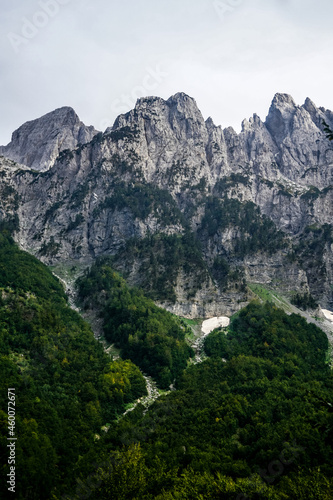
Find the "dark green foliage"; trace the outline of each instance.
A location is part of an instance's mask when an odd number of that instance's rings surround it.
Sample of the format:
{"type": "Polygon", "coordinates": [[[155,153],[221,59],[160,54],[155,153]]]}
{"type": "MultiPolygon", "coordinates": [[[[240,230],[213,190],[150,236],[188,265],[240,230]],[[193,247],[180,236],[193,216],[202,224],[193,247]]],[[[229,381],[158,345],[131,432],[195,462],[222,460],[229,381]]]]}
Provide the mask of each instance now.
{"type": "Polygon", "coordinates": [[[124,185],[123,178],[126,174],[131,173],[131,179],[138,179],[138,180],[142,178],[142,170],[138,163],[140,157],[133,151],[129,152],[127,158],[129,158],[125,160],[117,153],[113,154],[110,161],[111,161],[113,167],[113,171],[115,178],[119,179],[118,183],[114,182],[114,187],[120,186],[124,185]]]}
{"type": "Polygon", "coordinates": [[[306,227],[303,233],[298,237],[298,244],[294,245],[293,250],[289,255],[290,260],[298,262],[307,273],[310,278],[310,282],[314,285],[325,277],[327,272],[324,257],[327,247],[333,243],[332,225],[328,224],[324,224],[323,226],[310,226],[306,227]]]}
{"type": "Polygon", "coordinates": [[[92,145],[101,143],[103,141],[104,135],[102,132],[98,132],[93,138],[91,141],[91,143],[92,145]]]}
{"type": "Polygon", "coordinates": [[[15,215],[9,215],[4,219],[0,220],[0,232],[2,233],[11,234],[14,232],[19,230],[19,219],[17,213],[13,214],[15,215]]]}
{"type": "Polygon", "coordinates": [[[139,130],[135,128],[130,128],[129,126],[125,126],[125,127],[120,128],[110,132],[111,133],[107,135],[111,137],[113,141],[125,140],[123,139],[134,140],[139,134],[139,130]]]}
{"type": "Polygon", "coordinates": [[[304,173],[301,177],[303,179],[304,177],[305,179],[307,175],[311,172],[317,173],[318,171],[318,167],[311,167],[307,169],[306,169],[304,173]]]}
{"type": "Polygon", "coordinates": [[[144,220],[152,213],[161,222],[165,225],[176,224],[184,219],[176,203],[168,191],[157,188],[149,184],[143,184],[125,185],[125,183],[121,183],[114,186],[114,192],[112,196],[106,198],[102,204],[94,210],[95,217],[103,210],[107,209],[113,211],[116,209],[121,210],[128,208],[132,213],[134,217],[144,220]]]}
{"type": "Polygon", "coordinates": [[[108,260],[101,260],[92,266],[87,275],[78,280],[78,287],[80,299],[84,302],[96,304],[101,301],[101,293],[104,298],[104,304],[102,310],[102,315],[104,322],[104,330],[106,338],[122,350],[122,356],[130,359],[143,369],[148,374],[153,376],[161,387],[167,388],[187,365],[187,361],[194,353],[185,341],[185,334],[184,330],[171,314],[155,305],[152,300],[146,298],[141,291],[128,287],[123,279],[111,268],[108,260]]]}
{"type": "Polygon", "coordinates": [[[324,131],[328,140],[331,141],[333,140],[333,132],[328,124],[323,120],[322,123],[324,126],[324,131]]]}
{"type": "Polygon", "coordinates": [[[250,354],[261,358],[276,359],[286,356],[303,354],[299,361],[305,369],[316,368],[324,365],[328,342],[326,334],[312,323],[308,324],[304,318],[296,314],[287,315],[281,310],[268,302],[262,306],[253,303],[239,313],[230,326],[228,337],[232,343],[237,339],[238,345],[232,349],[234,354],[250,354]]]}
{"type": "MultiPolygon", "coordinates": [[[[122,356],[137,362],[144,371],[155,376],[160,386],[166,388],[176,378],[176,391],[159,398],[145,414],[142,404],[119,420],[126,404],[145,394],[144,379],[132,361],[112,360],[95,340],[89,326],[67,306],[62,286],[43,265],[15,246],[8,233],[17,227],[17,218],[0,223],[0,444],[2,457],[7,457],[7,387],[15,387],[17,395],[17,499],[22,500],[73,498],[132,500],[210,499],[331,500],[333,496],[333,452],[332,371],[325,362],[328,342],[323,332],[297,315],[288,316],[271,304],[251,304],[234,318],[228,330],[215,330],[205,340],[205,351],[211,358],[200,364],[187,367],[192,351],[185,342],[185,326],[177,318],[157,307],[138,290],[129,287],[112,268],[113,264],[130,270],[140,261],[139,276],[146,292],[155,300],[174,301],[177,277],[181,271],[188,281],[188,297],[193,296],[209,276],[197,236],[189,231],[176,235],[149,235],[142,240],[133,240],[113,259],[98,262],[79,282],[80,297],[86,307],[101,307],[106,337],[122,349],[122,356]],[[106,422],[112,423],[107,434],[100,429],[106,422]]],[[[241,257],[256,252],[273,253],[285,246],[284,235],[252,204],[224,198],[208,198],[199,235],[201,241],[219,236],[218,232],[234,227],[236,234],[230,256],[241,257]]],[[[129,186],[123,183],[110,187],[115,191],[98,210],[129,210],[134,217],[142,220],[153,214],[162,224],[179,224],[186,228],[177,204],[168,193],[143,183],[129,186]]],[[[306,227],[290,257],[320,281],[326,273],[323,256],[333,241],[331,225],[306,227]]],[[[223,289],[233,279],[242,279],[226,251],[214,259],[210,272],[223,289]]],[[[135,139],[135,133],[128,127],[105,135],[97,134],[91,143],[135,139]]],[[[221,193],[240,184],[249,185],[248,177],[233,173],[216,187],[221,193]]],[[[77,207],[86,199],[93,179],[73,192],[70,202],[77,207]]],[[[189,195],[205,204],[206,181],[202,178],[189,195]]],[[[119,158],[113,158],[113,167],[121,177],[133,168],[119,158]]],[[[0,469],[0,496],[7,499],[5,459],[0,469]]],[[[315,307],[312,295],[295,294],[296,305],[315,307]]],[[[42,247],[42,255],[54,255],[60,245],[52,239],[42,247]]],[[[312,188],[302,199],[308,202],[329,191],[329,187],[319,192],[312,188]]],[[[83,223],[83,216],[78,213],[66,228],[70,232],[83,223]]],[[[61,205],[55,203],[45,214],[50,223],[61,205]]],[[[172,183],[183,167],[179,162],[168,173],[172,183]]],[[[182,192],[178,203],[190,206],[182,192]]],[[[65,152],[63,159],[70,159],[73,153],[65,152]]],[[[4,195],[15,198],[14,193],[9,190],[4,195]]],[[[291,197],[290,192],[279,193],[291,197]]]]}
{"type": "Polygon", "coordinates": [[[84,216],[81,214],[77,214],[74,220],[70,222],[67,228],[67,232],[71,231],[75,229],[81,224],[84,222],[84,216]]]}
{"type": "MultiPolygon", "coordinates": [[[[156,376],[161,387],[166,387],[175,377],[177,391],[159,398],[145,415],[141,404],[116,423],[115,419],[124,411],[124,404],[145,393],[144,379],[131,361],[112,361],[95,340],[87,324],[73,311],[68,308],[62,286],[43,265],[17,248],[3,225],[0,243],[0,455],[7,457],[7,387],[15,387],[17,394],[17,470],[18,500],[70,498],[164,500],[259,498],[274,500],[330,500],[333,496],[333,451],[332,372],[325,362],[328,342],[323,332],[297,315],[288,316],[271,304],[252,303],[235,317],[227,330],[216,330],[206,338],[205,348],[211,359],[185,369],[191,351],[184,341],[185,328],[174,316],[158,308],[139,291],[128,287],[110,265],[112,260],[99,261],[79,282],[81,298],[85,304],[102,306],[106,334],[121,347],[123,356],[133,359],[146,371],[156,376]],[[107,434],[100,427],[108,422],[113,422],[107,434]]],[[[205,269],[198,244],[191,232],[180,236],[153,236],[144,241],[144,246],[133,242],[132,257],[144,251],[151,265],[162,266],[171,274],[180,262],[190,270],[205,269]]],[[[305,267],[311,254],[319,257],[332,242],[331,225],[307,228],[300,239],[298,253],[305,267]]],[[[220,255],[212,266],[222,281],[231,274],[228,262],[220,255]]],[[[6,467],[0,470],[0,496],[6,498],[6,467]]]]}
{"type": "Polygon", "coordinates": [[[230,173],[232,174],[228,177],[224,177],[218,181],[215,185],[214,189],[220,196],[225,194],[226,191],[233,187],[238,186],[236,185],[241,184],[245,186],[251,186],[251,182],[249,179],[249,177],[240,173],[230,173]]]}
{"type": "Polygon", "coordinates": [[[105,139],[105,135],[101,132],[98,132],[92,139],[90,142],[82,144],[83,143],[78,143],[75,148],[74,151],[76,155],[79,155],[82,151],[90,146],[95,146],[93,145],[100,144],[105,139]]]}
{"type": "Polygon", "coordinates": [[[313,235],[317,238],[315,239],[319,239],[324,243],[329,243],[329,244],[333,243],[332,225],[328,224],[324,224],[324,225],[319,227],[314,225],[315,226],[307,226],[304,231],[305,235],[313,235]]]}
{"type": "Polygon", "coordinates": [[[86,182],[85,184],[79,185],[71,195],[70,201],[71,203],[71,208],[76,208],[82,205],[82,204],[89,192],[89,182],[86,182]]]}
{"type": "Polygon", "coordinates": [[[328,193],[333,190],[333,185],[330,185],[325,188],[321,190],[321,196],[325,196],[328,193]]]}
{"type": "Polygon", "coordinates": [[[64,162],[62,161],[66,161],[68,162],[75,157],[72,151],[68,149],[66,149],[62,151],[58,154],[57,161],[64,162]]]}
{"type": "Polygon", "coordinates": [[[179,273],[183,271],[188,280],[187,287],[188,298],[193,297],[196,293],[209,278],[209,273],[202,256],[200,245],[194,234],[187,230],[183,235],[173,234],[174,235],[157,234],[149,236],[143,239],[135,239],[129,240],[125,248],[120,251],[114,258],[114,265],[118,268],[123,268],[125,262],[127,270],[131,268],[136,260],[140,261],[139,275],[140,277],[140,287],[145,291],[146,295],[154,300],[176,302],[176,297],[175,288],[179,273]]]}
{"type": "Polygon", "coordinates": [[[280,195],[284,196],[288,198],[292,198],[294,193],[290,192],[290,188],[288,188],[282,184],[280,183],[278,183],[279,191],[278,190],[278,195],[280,195]]]}
{"type": "Polygon", "coordinates": [[[167,168],[164,174],[165,178],[167,181],[169,187],[173,187],[177,185],[181,177],[188,179],[184,185],[184,189],[190,189],[193,194],[194,190],[199,188],[201,191],[204,188],[200,181],[198,186],[194,187],[191,181],[193,177],[193,170],[187,164],[182,162],[181,160],[174,161],[171,166],[167,168]]]}
{"type": "Polygon", "coordinates": [[[53,236],[51,236],[50,240],[48,243],[44,242],[43,243],[39,252],[41,256],[52,256],[50,257],[57,255],[58,252],[60,248],[61,244],[55,241],[53,236]]]}
{"type": "Polygon", "coordinates": [[[230,338],[227,338],[226,331],[223,329],[216,329],[208,335],[204,343],[204,350],[208,356],[229,359],[232,357],[234,347],[237,347],[238,342],[234,341],[232,342],[230,338]]]}
{"type": "Polygon", "coordinates": [[[91,494],[93,499],[107,499],[115,490],[119,499],[211,499],[262,498],[274,500],[318,500],[330,500],[333,492],[332,470],[333,458],[331,443],[333,436],[332,392],[333,388],[333,374],[323,362],[328,340],[322,331],[295,315],[288,316],[271,304],[261,305],[253,303],[243,310],[232,323],[229,333],[218,338],[218,332],[212,333],[216,350],[213,357],[198,365],[189,367],[177,381],[177,391],[157,400],[146,416],[136,412],[119,422],[118,428],[109,432],[103,445],[100,471],[101,483],[91,494]],[[225,363],[219,359],[222,355],[230,360],[225,363]]]}
{"type": "Polygon", "coordinates": [[[202,193],[204,193],[207,187],[207,181],[205,177],[201,177],[199,183],[195,185],[193,185],[192,190],[192,191],[196,191],[197,190],[202,193]]]}
{"type": "Polygon", "coordinates": [[[68,471],[72,470],[78,459],[94,446],[94,435],[101,432],[101,426],[115,418],[124,411],[124,405],[146,393],[145,382],[137,367],[128,361],[113,362],[104,352],[102,345],[96,341],[87,323],[75,312],[68,307],[63,289],[59,282],[44,265],[28,254],[19,250],[8,235],[0,233],[0,446],[3,459],[0,471],[0,498],[7,498],[6,476],[8,472],[6,464],[8,455],[7,442],[7,387],[15,387],[16,397],[16,467],[17,484],[15,499],[50,499],[52,488],[61,485],[66,490],[68,471]]]}
{"type": "Polygon", "coordinates": [[[10,236],[2,231],[0,234],[0,288],[9,287],[15,291],[23,290],[32,293],[40,298],[49,299],[56,301],[60,300],[64,302],[66,297],[63,288],[58,279],[54,277],[49,269],[35,258],[29,254],[18,249],[10,236]]]}
{"type": "Polygon", "coordinates": [[[318,303],[315,300],[310,293],[301,294],[299,293],[295,293],[291,299],[291,303],[296,306],[304,310],[311,309],[315,309],[318,307],[318,303]]]}
{"type": "Polygon", "coordinates": [[[49,207],[46,211],[44,217],[44,224],[48,221],[53,218],[59,208],[61,207],[62,203],[60,200],[49,207]]]}
{"type": "Polygon", "coordinates": [[[208,355],[222,357],[226,359],[241,355],[251,355],[263,359],[278,360],[281,364],[284,357],[287,364],[288,359],[293,360],[293,364],[298,363],[302,365],[302,370],[311,369],[317,369],[324,365],[328,343],[326,335],[317,327],[313,324],[307,324],[304,318],[294,314],[288,316],[281,310],[269,303],[262,305],[251,303],[248,307],[242,310],[232,322],[227,335],[224,330],[215,331],[205,339],[205,349],[208,355]],[[302,358],[298,355],[302,352],[302,358]]]}
{"type": "Polygon", "coordinates": [[[310,189],[305,193],[301,195],[301,199],[306,201],[308,202],[312,202],[320,196],[320,190],[314,186],[310,186],[310,189]]]}
{"type": "Polygon", "coordinates": [[[260,208],[251,202],[242,203],[235,199],[209,197],[206,205],[205,212],[199,232],[203,236],[213,237],[219,231],[223,231],[230,227],[240,230],[240,236],[234,240],[234,251],[237,256],[242,258],[246,255],[260,251],[264,251],[271,254],[285,247],[286,243],[284,233],[276,228],[275,224],[267,217],[260,214],[260,208]]]}
{"type": "Polygon", "coordinates": [[[17,210],[19,205],[19,196],[18,194],[13,187],[9,185],[3,184],[1,187],[1,202],[3,203],[4,201],[8,203],[9,202],[14,210],[17,210]]]}
{"type": "Polygon", "coordinates": [[[274,183],[273,182],[269,180],[264,178],[260,178],[260,182],[267,185],[271,190],[274,186],[274,183]]]}
{"type": "Polygon", "coordinates": [[[214,260],[213,264],[210,270],[213,277],[218,284],[220,289],[224,291],[231,287],[237,288],[240,292],[245,293],[246,291],[246,284],[244,276],[244,272],[242,268],[238,266],[233,268],[229,264],[225,258],[221,256],[217,256],[214,260]]]}
{"type": "Polygon", "coordinates": [[[212,268],[212,272],[214,277],[218,282],[221,288],[222,289],[226,289],[226,288],[228,284],[228,280],[230,269],[230,267],[227,261],[222,257],[219,256],[214,259],[214,262],[212,268]]]}

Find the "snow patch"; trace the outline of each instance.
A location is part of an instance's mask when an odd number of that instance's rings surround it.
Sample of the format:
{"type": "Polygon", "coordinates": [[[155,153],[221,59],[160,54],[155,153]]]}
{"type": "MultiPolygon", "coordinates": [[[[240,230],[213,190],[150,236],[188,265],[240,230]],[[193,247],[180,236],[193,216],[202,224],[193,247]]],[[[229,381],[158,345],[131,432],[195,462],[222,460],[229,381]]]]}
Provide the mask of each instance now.
{"type": "Polygon", "coordinates": [[[330,311],[325,309],[321,309],[322,312],[326,318],[327,319],[332,322],[333,322],[333,312],[330,311]]]}
{"type": "Polygon", "coordinates": [[[206,335],[208,334],[216,328],[221,327],[225,327],[229,326],[231,320],[227,317],[221,316],[223,317],[214,317],[207,320],[203,321],[201,329],[202,333],[206,335]]]}

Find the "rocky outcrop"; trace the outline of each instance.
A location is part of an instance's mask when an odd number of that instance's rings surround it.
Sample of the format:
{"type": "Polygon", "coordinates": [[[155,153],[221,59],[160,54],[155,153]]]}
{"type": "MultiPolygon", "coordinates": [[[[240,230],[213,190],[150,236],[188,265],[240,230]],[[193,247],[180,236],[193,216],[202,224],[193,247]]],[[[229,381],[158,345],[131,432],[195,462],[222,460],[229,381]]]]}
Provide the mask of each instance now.
{"type": "Polygon", "coordinates": [[[16,237],[21,245],[48,263],[69,262],[89,263],[100,255],[113,255],[118,268],[128,273],[132,282],[141,286],[147,273],[158,283],[158,277],[171,275],[176,301],[160,299],[160,303],[174,312],[192,316],[231,314],[250,298],[243,284],[248,281],[279,287],[286,294],[311,292],[327,310],[333,307],[332,286],[333,282],[332,253],[333,236],[329,234],[332,217],[332,197],[333,147],[323,131],[323,120],[333,127],[333,114],[323,108],[318,108],[308,99],[299,107],[289,95],[276,94],[265,122],[256,115],[243,122],[240,134],[229,128],[223,130],[209,119],[205,121],[192,98],[182,92],[166,100],[156,97],[138,99],[134,110],[117,118],[113,126],[102,134],[82,124],[71,108],[63,108],[24,125],[13,134],[12,142],[2,150],[2,154],[26,165],[20,166],[3,159],[0,167],[2,193],[0,215],[18,214],[16,237]],[[322,237],[322,250],[312,262],[308,227],[322,237]],[[185,236],[190,233],[194,235],[195,251],[191,253],[185,236]],[[321,266],[320,281],[316,277],[316,266],[321,266]],[[165,235],[161,244],[154,235],[165,235]],[[200,286],[198,273],[204,277],[200,286]]]}
{"type": "Polygon", "coordinates": [[[81,122],[72,108],[68,107],[62,107],[35,120],[26,122],[13,133],[11,142],[6,146],[0,146],[0,154],[8,158],[38,171],[46,171],[53,165],[60,152],[67,149],[72,150],[80,143],[85,143],[90,142],[93,137],[97,132],[92,126],[88,127],[81,122]]]}

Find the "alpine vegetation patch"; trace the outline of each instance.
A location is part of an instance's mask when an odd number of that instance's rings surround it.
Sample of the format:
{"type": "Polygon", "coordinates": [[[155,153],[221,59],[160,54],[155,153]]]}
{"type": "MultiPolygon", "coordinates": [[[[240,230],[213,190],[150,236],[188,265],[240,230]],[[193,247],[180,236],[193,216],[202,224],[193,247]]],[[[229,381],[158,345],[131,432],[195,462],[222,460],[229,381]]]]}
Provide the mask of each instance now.
{"type": "Polygon", "coordinates": [[[69,4],[72,0],[40,0],[38,3],[40,9],[36,10],[30,19],[26,17],[23,18],[20,33],[10,32],[6,35],[14,51],[18,53],[21,47],[26,46],[29,42],[37,36],[41,29],[43,29],[48,25],[49,21],[57,16],[60,11],[62,6],[69,4]]]}

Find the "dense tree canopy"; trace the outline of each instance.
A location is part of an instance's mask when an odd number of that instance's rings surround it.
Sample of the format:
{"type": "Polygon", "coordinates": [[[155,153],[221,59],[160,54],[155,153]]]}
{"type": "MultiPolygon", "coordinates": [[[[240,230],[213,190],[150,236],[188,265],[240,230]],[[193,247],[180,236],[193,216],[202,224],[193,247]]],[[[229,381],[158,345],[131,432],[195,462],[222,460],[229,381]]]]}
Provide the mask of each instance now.
{"type": "MultiPolygon", "coordinates": [[[[8,235],[0,234],[0,396],[1,456],[7,457],[7,388],[14,388],[17,396],[16,416],[17,454],[17,498],[38,499],[49,498],[51,489],[59,483],[66,483],[68,472],[78,460],[79,456],[87,452],[94,444],[94,437],[102,432],[101,427],[123,412],[126,404],[146,393],[145,382],[138,368],[129,361],[113,361],[104,352],[101,344],[96,341],[88,324],[74,311],[68,307],[62,285],[45,266],[26,253],[19,250],[8,235]]],[[[1,462],[1,498],[5,498],[8,493],[6,486],[7,460],[1,462]]]]}
{"type": "MultiPolygon", "coordinates": [[[[7,457],[7,389],[14,386],[17,396],[16,421],[17,499],[131,499],[136,500],[211,499],[330,500],[333,496],[333,415],[332,408],[333,380],[332,371],[326,362],[328,345],[326,334],[296,314],[288,315],[271,304],[252,303],[234,317],[228,329],[215,330],[205,339],[205,350],[210,357],[200,364],[187,366],[192,352],[185,341],[186,327],[181,320],[157,307],[138,290],[128,287],[125,282],[112,268],[108,260],[99,262],[78,282],[82,305],[100,303],[106,337],[120,347],[123,357],[132,359],[113,361],[94,338],[89,326],[78,314],[70,309],[59,281],[40,263],[16,247],[6,232],[0,234],[0,436],[1,456],[7,457]],[[147,412],[141,403],[123,417],[126,405],[146,393],[143,376],[133,362],[155,376],[161,387],[166,387],[175,377],[177,390],[160,397],[147,412]]],[[[6,487],[7,462],[1,461],[1,498],[11,498],[6,487]]]]}
{"type": "Polygon", "coordinates": [[[167,388],[187,365],[187,361],[194,353],[185,340],[186,327],[170,313],[156,306],[152,300],[146,298],[140,290],[128,287],[123,279],[111,268],[109,260],[103,259],[93,265],[87,275],[79,279],[78,284],[81,301],[88,299],[90,305],[102,302],[101,291],[103,296],[104,304],[101,312],[104,322],[104,330],[106,338],[122,350],[122,357],[131,359],[135,363],[146,373],[153,376],[162,388],[167,388]]]}
{"type": "Polygon", "coordinates": [[[243,310],[232,322],[227,335],[224,330],[211,333],[207,341],[212,357],[200,364],[189,367],[177,381],[177,391],[157,400],[146,416],[140,408],[121,421],[116,429],[108,433],[103,444],[105,462],[101,469],[102,484],[92,494],[91,498],[107,498],[114,487],[120,498],[169,499],[245,499],[330,499],[333,493],[332,471],[333,457],[332,447],[333,429],[332,399],[333,381],[332,373],[325,361],[327,338],[323,332],[297,315],[289,316],[271,304],[262,305],[253,303],[243,310]],[[108,467],[115,468],[115,455],[122,465],[122,474],[131,474],[131,486],[120,486],[118,474],[108,474],[108,467]]]}

